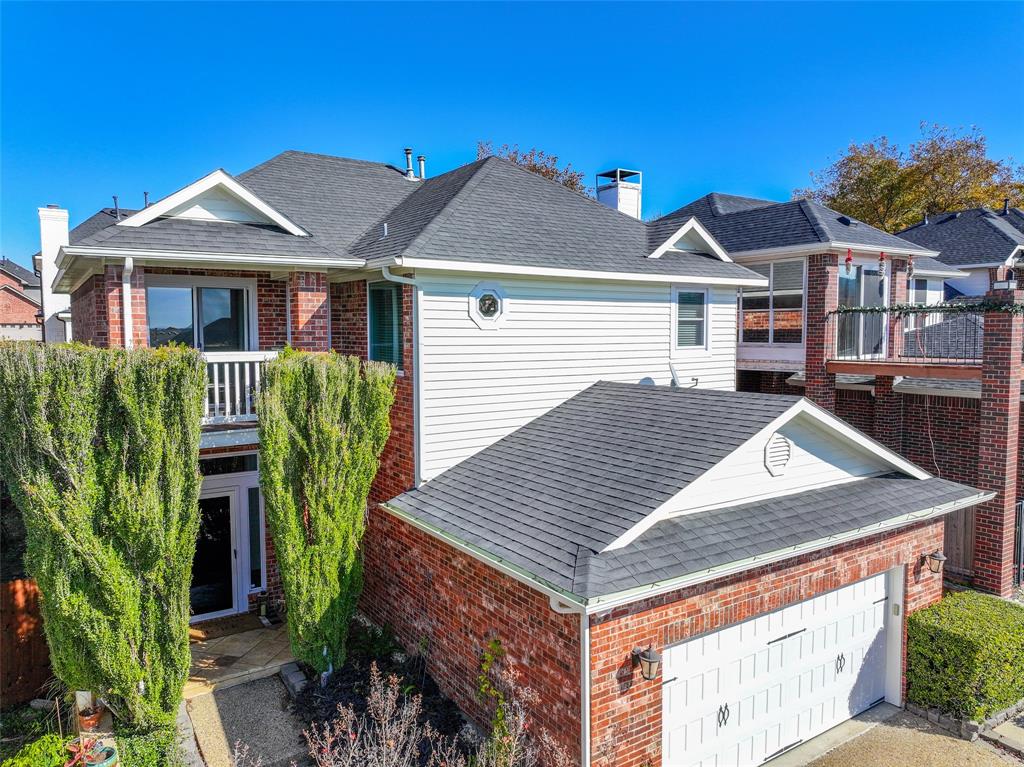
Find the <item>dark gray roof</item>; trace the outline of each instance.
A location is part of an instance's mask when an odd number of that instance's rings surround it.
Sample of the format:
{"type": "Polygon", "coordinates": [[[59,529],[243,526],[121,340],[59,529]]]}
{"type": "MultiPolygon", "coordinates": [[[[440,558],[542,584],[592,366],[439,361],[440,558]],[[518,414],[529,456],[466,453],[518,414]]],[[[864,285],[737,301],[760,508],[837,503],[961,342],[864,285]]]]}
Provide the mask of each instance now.
{"type": "Polygon", "coordinates": [[[929,249],[847,217],[813,201],[803,199],[780,203],[712,193],[652,222],[652,230],[667,237],[690,216],[695,216],[728,251],[736,252],[834,242],[841,242],[873,248],[929,249]]]}
{"type": "Polygon", "coordinates": [[[954,273],[958,273],[966,277],[967,274],[959,270],[954,266],[949,265],[938,259],[932,257],[922,256],[915,256],[914,261],[915,273],[931,271],[954,273]]]}
{"type": "Polygon", "coordinates": [[[639,587],[793,549],[799,545],[861,530],[904,515],[979,496],[980,490],[936,477],[920,480],[897,474],[889,474],[756,502],[675,517],[656,524],[629,545],[616,551],[580,557],[574,592],[588,598],[639,587]]]}
{"type": "MultiPolygon", "coordinates": [[[[848,388],[869,386],[873,388],[875,381],[873,375],[859,374],[850,374],[838,373],[836,377],[837,388],[848,388]]],[[[806,385],[806,380],[804,372],[800,371],[790,376],[786,379],[786,383],[790,385],[802,387],[806,385]]]]}
{"type": "Polygon", "coordinates": [[[928,223],[922,222],[899,233],[900,237],[941,252],[940,260],[955,267],[1004,262],[1016,248],[1024,244],[1024,213],[1019,209],[1012,208],[1005,214],[985,208],[976,208],[957,212],[936,214],[929,217],[928,223]]]}
{"type": "Polygon", "coordinates": [[[0,258],[0,271],[5,272],[19,281],[26,287],[40,287],[40,278],[32,271],[22,266],[7,258],[0,258]]]}
{"type": "Polygon", "coordinates": [[[312,238],[291,235],[274,226],[254,224],[172,218],[163,218],[138,227],[110,226],[72,244],[84,246],[99,246],[130,249],[148,249],[168,251],[188,251],[305,257],[329,260],[339,257],[312,238]]]}
{"type": "Polygon", "coordinates": [[[600,382],[420,487],[391,500],[390,504],[535,573],[563,589],[573,589],[573,572],[580,550],[601,550],[796,403],[795,397],[600,382]]]}
{"type": "MultiPolygon", "coordinates": [[[[945,360],[982,360],[984,316],[980,314],[963,314],[948,314],[932,324],[919,323],[919,327],[904,331],[904,338],[900,356],[906,358],[945,360]]],[[[918,315],[919,321],[925,321],[926,315],[918,315]]]]}
{"type": "Polygon", "coordinates": [[[359,257],[404,257],[580,270],[694,276],[707,278],[763,279],[740,265],[723,261],[713,255],[672,251],[657,259],[646,258],[653,248],[648,225],[502,159],[489,157],[432,179],[381,218],[381,222],[367,233],[350,253],[359,257]],[[388,235],[382,239],[382,222],[388,222],[388,235]]]}
{"type": "Polygon", "coordinates": [[[797,397],[600,382],[420,487],[389,501],[388,505],[532,575],[558,589],[588,598],[762,555],[975,495],[976,490],[938,479],[910,480],[900,476],[864,479],[843,485],[661,521],[628,546],[603,554],[607,546],[799,401],[797,397]]]}
{"type": "MultiPolygon", "coordinates": [[[[893,390],[904,393],[924,393],[933,395],[977,399],[981,397],[981,381],[976,379],[954,379],[920,378],[905,377],[894,384],[893,390]]],[[[1022,383],[1022,395],[1020,399],[1024,400],[1024,383],[1022,383]]]]}

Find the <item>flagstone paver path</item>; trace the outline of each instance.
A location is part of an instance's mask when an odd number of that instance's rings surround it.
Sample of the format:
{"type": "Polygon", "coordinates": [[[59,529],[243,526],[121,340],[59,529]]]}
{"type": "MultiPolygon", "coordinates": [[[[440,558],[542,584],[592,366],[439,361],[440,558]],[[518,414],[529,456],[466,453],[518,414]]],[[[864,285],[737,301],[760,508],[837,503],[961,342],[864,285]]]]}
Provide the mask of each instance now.
{"type": "Polygon", "coordinates": [[[191,643],[192,663],[188,680],[184,688],[183,695],[186,700],[201,695],[277,674],[281,667],[293,661],[286,627],[282,624],[274,627],[263,627],[225,636],[191,643]]]}

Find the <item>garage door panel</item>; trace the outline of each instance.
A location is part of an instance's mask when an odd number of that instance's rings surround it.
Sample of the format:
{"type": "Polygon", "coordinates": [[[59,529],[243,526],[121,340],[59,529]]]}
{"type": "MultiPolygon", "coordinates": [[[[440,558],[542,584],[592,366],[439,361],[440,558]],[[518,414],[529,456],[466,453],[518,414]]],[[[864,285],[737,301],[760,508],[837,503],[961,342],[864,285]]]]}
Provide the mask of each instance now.
{"type": "Polygon", "coordinates": [[[886,579],[881,575],[718,632],[666,649],[663,716],[665,764],[673,766],[759,764],[799,740],[807,740],[867,708],[884,696],[886,640],[886,579]],[[720,723],[723,706],[728,705],[729,717],[720,723]]]}

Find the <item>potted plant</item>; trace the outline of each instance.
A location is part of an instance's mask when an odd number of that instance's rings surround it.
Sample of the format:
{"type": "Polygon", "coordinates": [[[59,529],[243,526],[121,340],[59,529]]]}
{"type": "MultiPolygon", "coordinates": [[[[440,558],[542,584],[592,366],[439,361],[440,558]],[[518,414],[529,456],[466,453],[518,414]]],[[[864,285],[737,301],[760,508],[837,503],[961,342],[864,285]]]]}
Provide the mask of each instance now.
{"type": "Polygon", "coordinates": [[[79,727],[81,732],[94,732],[99,726],[103,713],[103,708],[99,703],[95,703],[91,706],[78,711],[79,727]]]}
{"type": "Polygon", "coordinates": [[[70,742],[67,747],[71,757],[65,762],[64,767],[113,767],[118,763],[116,747],[101,745],[97,739],[82,736],[70,742]]]}

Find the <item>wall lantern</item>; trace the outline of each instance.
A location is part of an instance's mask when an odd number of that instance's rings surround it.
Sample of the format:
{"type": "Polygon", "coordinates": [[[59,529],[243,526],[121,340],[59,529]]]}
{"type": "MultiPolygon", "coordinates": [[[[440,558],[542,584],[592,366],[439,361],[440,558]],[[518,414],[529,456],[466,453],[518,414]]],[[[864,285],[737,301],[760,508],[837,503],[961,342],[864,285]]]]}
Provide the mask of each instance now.
{"type": "Polygon", "coordinates": [[[641,674],[644,679],[650,681],[655,679],[659,673],[661,662],[661,655],[649,645],[646,649],[636,648],[632,651],[632,659],[634,667],[639,665],[641,670],[641,674]]]}
{"type": "Polygon", "coordinates": [[[943,564],[947,558],[941,551],[937,550],[924,556],[927,562],[930,572],[937,574],[942,570],[943,564]]]}

